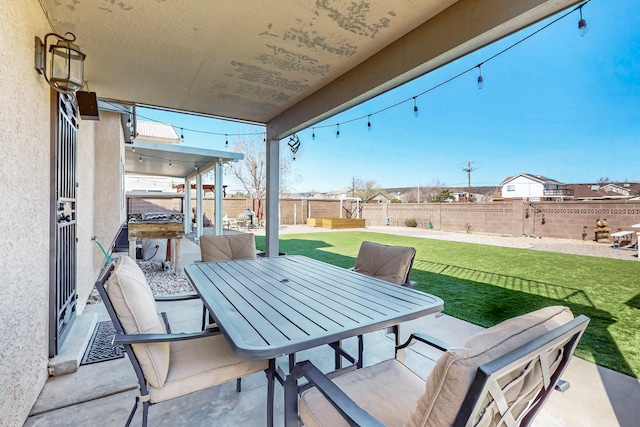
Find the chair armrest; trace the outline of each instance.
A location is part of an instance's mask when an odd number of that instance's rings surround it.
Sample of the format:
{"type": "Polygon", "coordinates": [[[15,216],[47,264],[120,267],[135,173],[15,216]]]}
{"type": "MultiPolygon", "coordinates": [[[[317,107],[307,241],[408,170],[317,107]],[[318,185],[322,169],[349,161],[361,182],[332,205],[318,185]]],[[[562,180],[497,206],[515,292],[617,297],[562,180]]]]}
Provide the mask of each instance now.
{"type": "Polygon", "coordinates": [[[221,333],[218,327],[214,327],[201,332],[187,333],[161,334],[116,334],[113,340],[113,344],[119,344],[128,345],[133,344],[154,343],[178,341],[203,338],[206,337],[218,335],[221,333]]]}
{"type": "MultiPolygon", "coordinates": [[[[383,424],[357,405],[354,401],[308,360],[296,363],[293,373],[296,378],[305,377],[309,382],[315,386],[318,390],[341,415],[351,426],[376,427],[383,427],[383,424]]],[[[287,383],[287,386],[297,386],[296,382],[287,383]]]]}
{"type": "Polygon", "coordinates": [[[411,345],[414,340],[424,343],[442,351],[448,351],[452,346],[444,342],[426,334],[420,332],[416,332],[412,333],[408,340],[404,343],[397,346],[395,351],[403,349],[411,345]]]}
{"type": "Polygon", "coordinates": [[[191,293],[189,294],[164,295],[160,296],[154,296],[155,301],[160,302],[182,301],[187,300],[195,299],[199,299],[201,297],[197,294],[195,293],[191,293]]]}

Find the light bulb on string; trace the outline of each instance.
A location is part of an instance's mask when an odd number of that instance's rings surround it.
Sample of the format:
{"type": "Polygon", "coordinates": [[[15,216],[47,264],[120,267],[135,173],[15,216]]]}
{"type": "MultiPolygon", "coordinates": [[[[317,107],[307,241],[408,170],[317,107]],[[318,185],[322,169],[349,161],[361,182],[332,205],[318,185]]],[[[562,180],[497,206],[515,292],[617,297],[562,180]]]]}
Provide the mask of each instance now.
{"type": "Polygon", "coordinates": [[[181,142],[184,142],[184,135],[182,127],[181,130],[181,134],[180,138],[181,142]]]}
{"type": "Polygon", "coordinates": [[[170,159],[169,164],[170,169],[172,167],[172,163],[170,159]]]}
{"type": "Polygon", "coordinates": [[[479,71],[479,75],[477,79],[477,85],[478,89],[482,89],[484,86],[484,79],[482,75],[481,64],[479,64],[478,67],[479,71]]]}
{"type": "Polygon", "coordinates": [[[142,162],[143,161],[141,155],[139,158],[139,162],[142,162]]]}
{"type": "Polygon", "coordinates": [[[316,127],[312,128],[312,140],[315,140],[316,137],[315,132],[315,128],[316,127]]]}
{"type": "Polygon", "coordinates": [[[135,152],[135,146],[132,145],[132,152],[136,153],[135,152]]]}
{"type": "Polygon", "coordinates": [[[339,139],[340,137],[340,132],[339,123],[335,126],[337,126],[336,137],[336,139],[339,139]]]}
{"type": "Polygon", "coordinates": [[[368,121],[367,125],[368,131],[371,131],[372,127],[370,120],[370,114],[368,117],[368,121]]]}
{"type": "Polygon", "coordinates": [[[580,19],[578,23],[579,34],[583,37],[587,35],[588,31],[587,21],[583,18],[582,13],[582,8],[584,4],[579,7],[580,19]]]}
{"type": "Polygon", "coordinates": [[[197,162],[194,167],[195,171],[198,171],[198,167],[197,162]]]}
{"type": "Polygon", "coordinates": [[[225,134],[225,146],[228,146],[228,134],[225,134]]]}
{"type": "Polygon", "coordinates": [[[417,104],[416,98],[414,95],[413,100],[414,104],[413,111],[416,118],[419,117],[419,110],[417,104]]]}

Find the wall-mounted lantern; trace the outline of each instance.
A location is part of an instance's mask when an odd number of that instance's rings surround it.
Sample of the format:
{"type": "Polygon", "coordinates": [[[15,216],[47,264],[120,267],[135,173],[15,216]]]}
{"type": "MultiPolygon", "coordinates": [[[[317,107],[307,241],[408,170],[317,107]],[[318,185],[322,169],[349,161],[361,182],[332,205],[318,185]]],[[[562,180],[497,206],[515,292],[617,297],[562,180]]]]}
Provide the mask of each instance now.
{"type": "Polygon", "coordinates": [[[76,38],[73,33],[67,32],[64,37],[54,33],[47,34],[44,38],[44,44],[39,37],[35,37],[35,67],[38,73],[42,74],[49,85],[54,89],[59,92],[67,94],[73,94],[78,90],[82,88],[84,80],[84,60],[86,55],[80,51],[79,47],[74,44],[76,38]],[[47,67],[47,51],[50,58],[50,63],[47,67]]]}

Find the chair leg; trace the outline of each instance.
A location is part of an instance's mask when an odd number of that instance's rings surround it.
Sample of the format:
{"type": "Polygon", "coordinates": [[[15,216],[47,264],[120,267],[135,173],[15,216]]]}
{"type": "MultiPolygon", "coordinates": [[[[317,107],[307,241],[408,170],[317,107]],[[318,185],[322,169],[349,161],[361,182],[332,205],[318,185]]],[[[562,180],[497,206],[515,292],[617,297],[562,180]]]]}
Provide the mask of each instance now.
{"type": "Polygon", "coordinates": [[[144,402],[143,401],[142,416],[143,418],[142,423],[142,427],[147,427],[149,403],[148,401],[144,402]]]}
{"type": "Polygon", "coordinates": [[[236,382],[236,386],[237,392],[241,392],[241,378],[237,378],[236,382]]]}
{"type": "Polygon", "coordinates": [[[136,396],[134,405],[130,413],[126,423],[125,426],[125,427],[129,427],[134,415],[137,410],[139,402],[139,398],[140,397],[136,396]]]}
{"type": "Polygon", "coordinates": [[[265,371],[266,373],[268,383],[267,388],[267,427],[273,427],[274,423],[274,398],[275,392],[274,388],[275,382],[275,359],[269,359],[269,368],[265,371]]]}

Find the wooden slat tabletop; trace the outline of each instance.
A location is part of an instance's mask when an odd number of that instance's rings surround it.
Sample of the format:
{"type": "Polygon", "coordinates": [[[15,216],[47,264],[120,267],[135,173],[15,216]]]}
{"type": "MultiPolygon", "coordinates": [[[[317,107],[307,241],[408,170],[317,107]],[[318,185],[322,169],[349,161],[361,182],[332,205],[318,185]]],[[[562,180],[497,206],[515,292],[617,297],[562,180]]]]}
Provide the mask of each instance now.
{"type": "Polygon", "coordinates": [[[249,359],[269,359],[381,329],[398,323],[441,311],[444,302],[438,297],[370,277],[302,256],[289,256],[209,263],[197,263],[184,268],[187,277],[202,299],[238,356],[249,359]]]}

